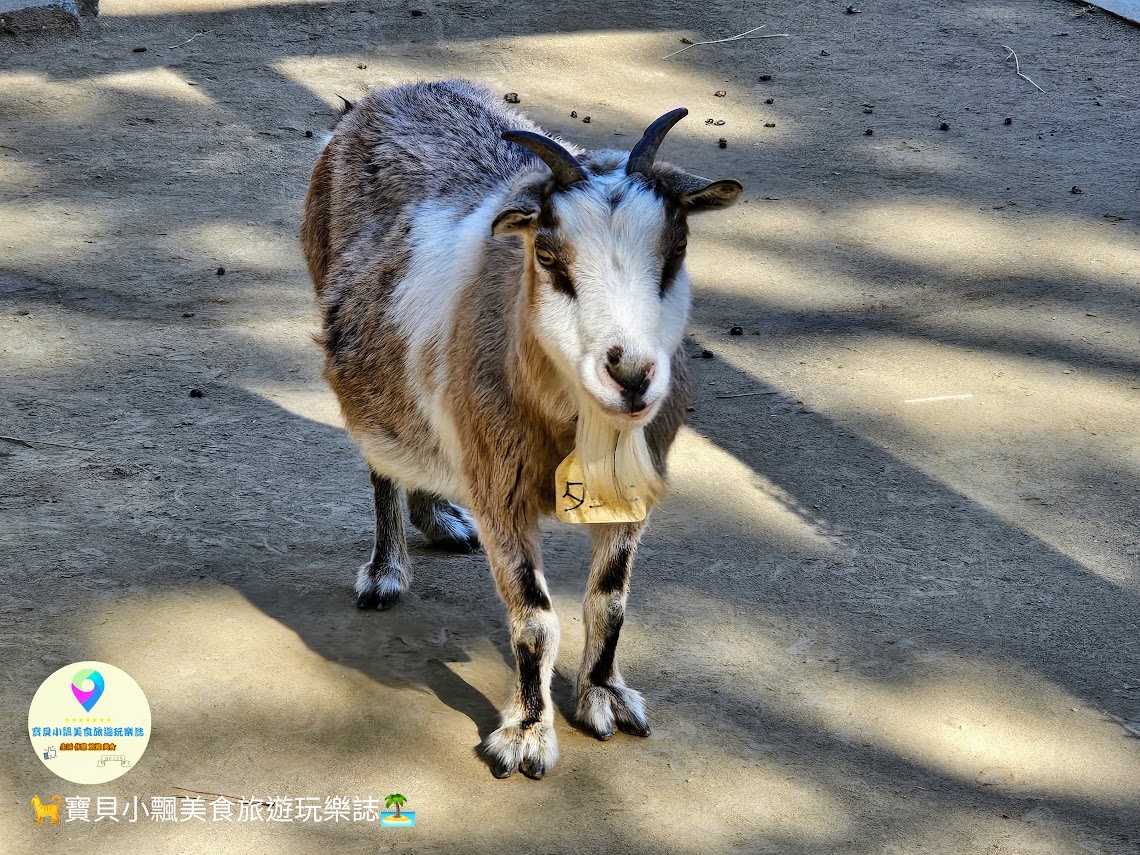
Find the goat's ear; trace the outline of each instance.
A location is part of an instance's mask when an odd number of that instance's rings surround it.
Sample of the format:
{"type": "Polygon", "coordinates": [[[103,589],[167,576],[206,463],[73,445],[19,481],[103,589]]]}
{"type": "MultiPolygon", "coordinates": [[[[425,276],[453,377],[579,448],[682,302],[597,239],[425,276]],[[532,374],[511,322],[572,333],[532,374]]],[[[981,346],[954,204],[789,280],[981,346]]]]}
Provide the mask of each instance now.
{"type": "Polygon", "coordinates": [[[517,233],[533,227],[541,212],[543,201],[548,190],[546,180],[526,182],[514,189],[493,221],[491,231],[492,235],[497,235],[517,233]]]}
{"type": "Polygon", "coordinates": [[[685,213],[696,213],[727,208],[736,202],[743,189],[741,184],[734,180],[711,181],[669,164],[655,164],[653,171],[653,177],[669,199],[685,213]]]}
{"type": "Polygon", "coordinates": [[[729,179],[711,182],[692,190],[683,191],[679,196],[678,201],[682,209],[689,213],[696,213],[727,208],[734,204],[742,192],[743,188],[741,184],[734,180],[729,179]]]}
{"type": "Polygon", "coordinates": [[[539,216],[540,208],[538,204],[532,200],[515,198],[509,201],[492,222],[491,235],[498,235],[516,233],[527,229],[533,225],[539,216]]]}

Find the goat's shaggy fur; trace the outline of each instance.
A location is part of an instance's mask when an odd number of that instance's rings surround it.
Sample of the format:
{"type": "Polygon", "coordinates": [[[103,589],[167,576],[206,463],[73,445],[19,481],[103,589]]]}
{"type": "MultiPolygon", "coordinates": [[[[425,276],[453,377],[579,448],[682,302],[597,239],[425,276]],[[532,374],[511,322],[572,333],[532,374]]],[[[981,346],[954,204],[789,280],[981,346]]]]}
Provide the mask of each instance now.
{"type": "MultiPolygon", "coordinates": [[[[541,777],[558,756],[549,689],[559,631],[542,571],[537,520],[555,511],[554,471],[570,450],[576,450],[592,494],[607,502],[639,497],[652,507],[664,493],[665,455],[681,424],[692,389],[680,343],[691,297],[683,265],[688,212],[726,207],[741,192],[737,182],[709,182],[662,163],[628,174],[625,152],[584,153],[570,145],[557,156],[502,139],[506,131],[542,131],[481,87],[459,82],[414,84],[372,94],[346,113],[314,168],[302,226],[303,247],[321,305],[327,377],[341,403],[347,426],[371,468],[376,508],[376,539],[372,558],[357,575],[358,606],[388,608],[411,582],[398,491],[406,489],[411,520],[429,539],[449,549],[470,549],[482,542],[508,613],[519,678],[500,727],[482,746],[495,774],[541,777]],[[560,182],[558,166],[580,168],[572,186],[560,182]]],[[[633,556],[643,523],[591,526],[594,552],[585,606],[587,641],[577,686],[579,717],[603,739],[619,728],[644,735],[649,732],[640,695],[625,686],[614,660],[633,556]]]]}

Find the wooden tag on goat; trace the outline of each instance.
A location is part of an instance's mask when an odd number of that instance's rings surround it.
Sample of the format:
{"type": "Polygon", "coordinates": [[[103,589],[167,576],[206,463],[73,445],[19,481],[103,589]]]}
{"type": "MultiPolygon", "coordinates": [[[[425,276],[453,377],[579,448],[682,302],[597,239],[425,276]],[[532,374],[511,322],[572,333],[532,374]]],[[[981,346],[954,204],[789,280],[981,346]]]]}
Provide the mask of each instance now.
{"type": "Polygon", "coordinates": [[[642,498],[605,503],[588,493],[581,465],[575,452],[571,452],[557,468],[555,480],[556,514],[559,520],[574,524],[623,523],[643,521],[647,514],[646,504],[642,498]]]}

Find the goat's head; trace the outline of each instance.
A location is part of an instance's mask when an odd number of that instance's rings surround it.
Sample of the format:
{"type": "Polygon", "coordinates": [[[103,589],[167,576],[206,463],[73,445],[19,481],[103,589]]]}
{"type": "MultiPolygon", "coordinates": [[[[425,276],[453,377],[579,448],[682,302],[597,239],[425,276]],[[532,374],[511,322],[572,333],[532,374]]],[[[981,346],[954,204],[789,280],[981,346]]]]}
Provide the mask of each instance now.
{"type": "Polygon", "coordinates": [[[530,322],[545,352],[565,374],[576,379],[580,398],[597,406],[620,427],[646,423],[656,412],[670,387],[670,360],[681,341],[690,306],[690,285],[684,270],[688,214],[729,207],[743,190],[736,180],[710,181],[653,160],[664,136],[688,111],[679,108],[654,121],[631,153],[601,152],[580,160],[548,137],[524,131],[505,131],[503,139],[529,148],[551,169],[529,176],[515,187],[492,225],[493,234],[520,233],[525,240],[530,322]]]}

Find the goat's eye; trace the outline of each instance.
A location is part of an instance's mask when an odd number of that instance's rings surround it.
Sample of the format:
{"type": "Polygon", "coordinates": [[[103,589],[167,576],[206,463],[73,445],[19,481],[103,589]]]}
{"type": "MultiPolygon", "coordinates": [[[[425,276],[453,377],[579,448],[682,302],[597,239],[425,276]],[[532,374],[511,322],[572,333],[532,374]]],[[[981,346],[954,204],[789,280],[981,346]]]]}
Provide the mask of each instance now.
{"type": "Polygon", "coordinates": [[[548,268],[553,267],[556,263],[556,258],[551,252],[541,249],[537,249],[535,253],[536,259],[541,266],[548,268]]]}
{"type": "Polygon", "coordinates": [[[683,240],[674,247],[673,252],[673,256],[678,257],[682,256],[685,252],[687,247],[687,240],[683,240]]]}

